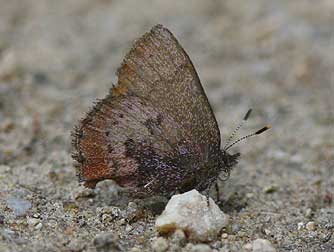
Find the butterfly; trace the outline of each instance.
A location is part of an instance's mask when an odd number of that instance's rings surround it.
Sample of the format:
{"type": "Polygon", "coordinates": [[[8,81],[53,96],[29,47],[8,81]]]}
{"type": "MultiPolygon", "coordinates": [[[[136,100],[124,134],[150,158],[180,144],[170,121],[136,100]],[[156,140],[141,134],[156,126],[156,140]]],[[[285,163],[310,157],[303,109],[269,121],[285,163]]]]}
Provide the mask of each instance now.
{"type": "Polygon", "coordinates": [[[156,25],[151,30],[136,41],[131,49],[127,54],[117,72],[118,82],[104,99],[98,101],[95,105],[79,123],[72,132],[72,138],[74,150],[73,156],[79,181],[84,183],[86,187],[94,188],[98,182],[107,179],[112,179],[119,185],[133,190],[134,195],[157,195],[170,196],[178,192],[183,192],[193,189],[200,191],[208,190],[222,173],[226,178],[236,163],[240,154],[228,154],[227,148],[221,149],[221,140],[219,128],[213,112],[195,69],[188,55],[170,31],[161,25],[156,25]]]}

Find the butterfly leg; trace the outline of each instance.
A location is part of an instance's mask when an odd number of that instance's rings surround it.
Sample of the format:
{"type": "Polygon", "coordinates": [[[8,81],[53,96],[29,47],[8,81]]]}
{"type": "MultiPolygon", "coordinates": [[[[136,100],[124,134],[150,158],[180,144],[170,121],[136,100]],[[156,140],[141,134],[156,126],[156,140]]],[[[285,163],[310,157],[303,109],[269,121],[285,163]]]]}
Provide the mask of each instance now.
{"type": "Polygon", "coordinates": [[[215,183],[216,199],[216,202],[219,203],[220,201],[220,191],[217,181],[215,183]]]}

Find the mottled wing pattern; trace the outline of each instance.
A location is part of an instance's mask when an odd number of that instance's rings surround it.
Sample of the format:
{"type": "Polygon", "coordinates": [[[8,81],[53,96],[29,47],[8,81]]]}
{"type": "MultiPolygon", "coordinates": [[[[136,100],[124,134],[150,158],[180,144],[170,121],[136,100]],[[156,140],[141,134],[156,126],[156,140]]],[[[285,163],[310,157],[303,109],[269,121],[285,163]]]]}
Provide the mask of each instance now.
{"type": "Polygon", "coordinates": [[[152,102],[164,114],[170,115],[179,125],[179,130],[182,136],[189,136],[190,141],[188,148],[196,145],[200,146],[200,153],[207,155],[211,148],[215,149],[220,148],[220,134],[218,126],[212,110],[193,65],[187,54],[169,30],[158,24],[149,32],[136,41],[133,47],[125,58],[121,67],[118,72],[118,85],[127,89],[140,97],[144,97],[152,102]]]}
{"type": "Polygon", "coordinates": [[[177,190],[184,191],[201,183],[200,189],[204,189],[208,185],[206,176],[215,177],[217,168],[210,175],[209,165],[205,165],[209,159],[217,166],[217,153],[220,153],[220,135],[218,126],[212,111],[194,68],[188,56],[171,33],[159,24],[137,41],[125,58],[123,63],[118,72],[118,84],[107,97],[97,103],[73,132],[74,158],[77,162],[76,166],[79,178],[89,187],[94,187],[99,180],[114,179],[119,185],[157,194],[169,195],[177,190]],[[195,173],[201,174],[196,178],[195,173]]]}
{"type": "Polygon", "coordinates": [[[75,149],[73,156],[77,163],[77,172],[81,181],[84,181],[86,186],[91,187],[95,187],[96,182],[106,179],[113,179],[122,186],[129,187],[139,187],[150,181],[153,175],[142,169],[146,169],[144,162],[153,162],[150,159],[165,156],[173,156],[173,152],[175,141],[178,137],[177,126],[176,122],[170,117],[163,115],[146,100],[138,97],[119,92],[116,87],[112,93],[102,100],[98,102],[95,106],[81,122],[76,128],[73,133],[74,137],[73,142],[75,149]],[[135,155],[147,155],[146,160],[142,160],[135,155]],[[147,174],[140,174],[145,171],[147,174]],[[137,152],[132,149],[136,148],[137,152]]]}

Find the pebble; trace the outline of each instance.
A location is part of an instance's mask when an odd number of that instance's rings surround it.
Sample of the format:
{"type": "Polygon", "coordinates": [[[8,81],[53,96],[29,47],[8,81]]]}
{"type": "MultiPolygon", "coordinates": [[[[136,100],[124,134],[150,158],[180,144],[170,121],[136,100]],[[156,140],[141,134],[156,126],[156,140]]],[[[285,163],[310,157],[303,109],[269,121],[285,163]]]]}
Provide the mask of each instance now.
{"type": "Polygon", "coordinates": [[[55,220],[52,219],[48,221],[48,226],[52,228],[56,228],[58,226],[58,222],[55,220]]]}
{"type": "Polygon", "coordinates": [[[268,194],[276,192],[277,190],[278,189],[276,185],[270,185],[268,186],[263,189],[264,193],[267,193],[268,194]]]}
{"type": "Polygon", "coordinates": [[[75,189],[72,193],[72,195],[73,199],[78,200],[84,198],[88,198],[95,197],[96,195],[95,191],[92,189],[87,188],[83,187],[79,187],[75,189]]]}
{"type": "Polygon", "coordinates": [[[309,218],[313,215],[312,209],[311,208],[308,208],[307,210],[306,208],[305,215],[308,219],[309,218]]]}
{"type": "Polygon", "coordinates": [[[297,229],[300,230],[304,228],[304,223],[303,222],[299,222],[297,225],[297,229]]]}
{"type": "Polygon", "coordinates": [[[132,231],[133,227],[131,225],[127,224],[125,228],[125,232],[129,232],[132,231]]]}
{"type": "Polygon", "coordinates": [[[253,198],[254,198],[254,193],[246,193],[246,198],[250,199],[253,198]]]}
{"type": "Polygon", "coordinates": [[[130,249],[130,252],[142,252],[142,249],[135,247],[134,247],[130,249]]]}
{"type": "Polygon", "coordinates": [[[124,213],[120,208],[113,206],[104,206],[106,207],[101,207],[97,208],[97,214],[101,216],[101,219],[103,223],[105,223],[113,221],[117,219],[120,219],[124,217],[124,213]]]}
{"type": "Polygon", "coordinates": [[[310,231],[314,231],[316,227],[315,222],[311,221],[306,224],[306,229],[310,231]]]}
{"type": "Polygon", "coordinates": [[[27,224],[30,226],[35,226],[40,223],[40,220],[36,218],[32,218],[28,217],[27,220],[27,224]]]}
{"type": "Polygon", "coordinates": [[[134,221],[140,217],[142,213],[142,209],[134,202],[129,202],[126,210],[125,217],[128,222],[130,222],[134,221]]]}
{"type": "Polygon", "coordinates": [[[253,247],[252,243],[248,243],[244,245],[243,248],[243,249],[247,251],[251,251],[253,247]]]}
{"type": "Polygon", "coordinates": [[[247,236],[247,233],[243,231],[239,231],[237,234],[238,237],[242,238],[247,236]]]}
{"type": "Polygon", "coordinates": [[[95,236],[93,243],[96,248],[97,252],[122,251],[122,249],[118,243],[118,239],[113,233],[109,232],[105,233],[101,233],[95,236]]]}
{"type": "Polygon", "coordinates": [[[264,229],[264,233],[269,236],[270,235],[272,234],[271,230],[267,229],[264,229]]]}
{"type": "Polygon", "coordinates": [[[257,239],[253,241],[252,246],[252,252],[276,252],[276,250],[268,240],[264,239],[257,239]]]}
{"type": "Polygon", "coordinates": [[[158,237],[157,239],[152,242],[152,250],[156,252],[163,252],[167,251],[168,247],[168,243],[166,239],[162,237],[158,237]]]}
{"type": "Polygon", "coordinates": [[[196,190],[192,190],[183,194],[175,195],[171,198],[162,214],[156,219],[155,226],[160,233],[168,233],[177,229],[181,229],[187,232],[190,239],[201,241],[205,241],[212,240],[217,237],[222,228],[227,226],[228,222],[228,217],[220,209],[210,197],[209,204],[206,196],[202,195],[196,190]]]}
{"type": "Polygon", "coordinates": [[[3,54],[1,58],[0,65],[0,78],[1,80],[9,78],[11,76],[15,75],[16,72],[18,68],[17,56],[14,51],[8,50],[1,53],[3,54]]]}
{"type": "Polygon", "coordinates": [[[239,225],[235,223],[231,225],[233,226],[230,228],[232,228],[232,232],[235,233],[236,233],[241,230],[240,225],[239,225]]]}
{"type": "Polygon", "coordinates": [[[0,174],[3,175],[5,173],[9,172],[11,169],[11,167],[6,165],[0,165],[0,174]]]}
{"type": "Polygon", "coordinates": [[[26,213],[32,206],[31,202],[27,200],[15,197],[9,197],[6,201],[8,208],[9,208],[13,211],[16,216],[22,216],[26,214],[26,213]]]}
{"type": "Polygon", "coordinates": [[[211,249],[209,245],[205,244],[198,244],[194,245],[190,243],[185,247],[185,251],[190,252],[213,252],[213,250],[211,249]]]}
{"type": "Polygon", "coordinates": [[[42,227],[43,226],[41,222],[39,222],[36,226],[35,224],[35,229],[38,230],[40,230],[42,227]]]}
{"type": "Polygon", "coordinates": [[[228,234],[226,233],[222,233],[222,236],[221,234],[222,239],[227,239],[228,238],[228,234]]]}

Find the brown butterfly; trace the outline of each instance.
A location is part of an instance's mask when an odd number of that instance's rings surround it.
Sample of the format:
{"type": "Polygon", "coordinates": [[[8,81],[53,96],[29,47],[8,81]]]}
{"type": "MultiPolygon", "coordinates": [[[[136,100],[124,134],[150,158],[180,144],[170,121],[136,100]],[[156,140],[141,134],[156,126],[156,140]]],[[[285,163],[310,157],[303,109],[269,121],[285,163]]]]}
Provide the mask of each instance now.
{"type": "MultiPolygon", "coordinates": [[[[200,191],[207,189],[215,182],[221,173],[229,174],[232,166],[236,164],[239,153],[232,155],[226,152],[227,148],[221,149],[220,131],[217,122],[190,58],[169,30],[161,25],[157,25],[135,42],[132,48],[125,58],[117,73],[118,83],[105,98],[99,101],[74,130],[72,134],[75,151],[73,157],[76,161],[76,167],[79,180],[92,189],[100,180],[111,179],[117,182],[120,186],[131,188],[136,192],[148,195],[159,195],[170,196],[176,192],[183,192],[194,188],[200,191]]],[[[251,135],[262,133],[266,127],[251,135]]],[[[249,112],[244,119],[248,118],[249,112]]]]}

